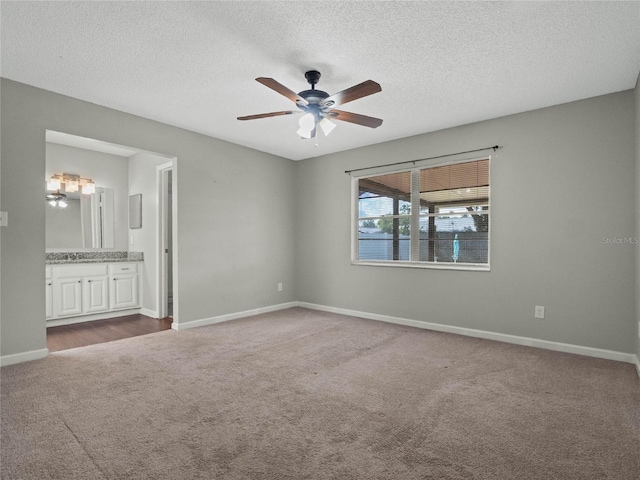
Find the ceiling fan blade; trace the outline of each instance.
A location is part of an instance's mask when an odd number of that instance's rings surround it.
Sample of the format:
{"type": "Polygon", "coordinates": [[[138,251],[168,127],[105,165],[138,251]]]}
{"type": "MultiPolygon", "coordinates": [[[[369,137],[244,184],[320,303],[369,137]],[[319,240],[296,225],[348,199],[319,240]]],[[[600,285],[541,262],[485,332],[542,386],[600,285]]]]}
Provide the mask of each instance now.
{"type": "Polygon", "coordinates": [[[301,112],[295,111],[281,111],[277,112],[273,112],[260,114],[251,115],[247,116],[237,117],[238,120],[250,120],[271,117],[280,116],[294,114],[299,113],[301,112]]]}
{"type": "Polygon", "coordinates": [[[371,80],[366,81],[330,96],[321,102],[321,106],[325,108],[330,108],[337,106],[377,93],[381,91],[381,87],[378,83],[371,80]]]}
{"type": "Polygon", "coordinates": [[[328,118],[343,121],[360,125],[372,128],[376,128],[380,126],[383,122],[383,120],[378,118],[368,116],[334,109],[329,111],[324,115],[328,118]]]}
{"type": "Polygon", "coordinates": [[[297,104],[308,105],[308,101],[303,98],[288,88],[271,78],[259,77],[255,79],[260,83],[288,98],[297,104]]]}

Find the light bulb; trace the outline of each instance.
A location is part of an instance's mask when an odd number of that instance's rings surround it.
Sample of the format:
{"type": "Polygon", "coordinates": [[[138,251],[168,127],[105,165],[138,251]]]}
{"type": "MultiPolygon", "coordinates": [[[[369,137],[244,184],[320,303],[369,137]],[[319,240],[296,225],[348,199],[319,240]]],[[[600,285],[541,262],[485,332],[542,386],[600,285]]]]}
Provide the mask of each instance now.
{"type": "Polygon", "coordinates": [[[83,185],[82,188],[82,194],[91,194],[95,193],[95,183],[94,183],[90,181],[83,185]]]}
{"type": "Polygon", "coordinates": [[[79,183],[77,179],[70,179],[66,182],[66,186],[65,191],[70,193],[77,192],[79,189],[79,183]]]}
{"type": "Polygon", "coordinates": [[[54,191],[60,189],[60,180],[57,178],[53,177],[47,181],[47,190],[54,191]]]}
{"type": "Polygon", "coordinates": [[[300,128],[297,132],[298,135],[302,137],[307,139],[311,138],[311,134],[315,127],[315,118],[312,113],[308,113],[301,117],[299,121],[300,128]]]}
{"type": "Polygon", "coordinates": [[[63,200],[59,200],[58,202],[58,206],[62,208],[63,208],[67,207],[67,203],[63,200]]]}
{"type": "Polygon", "coordinates": [[[303,131],[303,129],[299,129],[296,133],[301,137],[303,138],[310,139],[311,137],[311,132],[309,131],[303,131]]]}
{"type": "Polygon", "coordinates": [[[323,118],[320,122],[319,124],[322,129],[325,136],[328,136],[333,130],[336,126],[336,124],[332,122],[328,119],[327,118],[323,118]]]}
{"type": "Polygon", "coordinates": [[[55,200],[49,200],[48,203],[53,207],[55,207],[57,203],[57,201],[55,200]]]}

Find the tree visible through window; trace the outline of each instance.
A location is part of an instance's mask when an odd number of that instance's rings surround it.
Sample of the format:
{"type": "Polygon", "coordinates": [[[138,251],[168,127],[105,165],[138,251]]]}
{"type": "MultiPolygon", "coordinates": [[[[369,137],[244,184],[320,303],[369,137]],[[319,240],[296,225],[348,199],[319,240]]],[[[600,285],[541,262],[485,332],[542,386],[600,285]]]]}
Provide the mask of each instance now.
{"type": "Polygon", "coordinates": [[[489,261],[489,158],[479,160],[422,168],[354,179],[357,184],[357,197],[358,217],[354,223],[357,239],[354,255],[354,263],[405,263],[412,266],[427,266],[432,263],[441,266],[454,266],[459,264],[469,267],[487,268],[489,261]]]}

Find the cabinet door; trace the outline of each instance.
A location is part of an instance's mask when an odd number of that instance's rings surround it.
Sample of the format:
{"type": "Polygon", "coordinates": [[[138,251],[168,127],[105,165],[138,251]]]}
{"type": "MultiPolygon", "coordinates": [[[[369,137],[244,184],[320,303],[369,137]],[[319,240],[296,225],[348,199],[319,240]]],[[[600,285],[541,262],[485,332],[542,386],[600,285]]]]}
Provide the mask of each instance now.
{"type": "Polygon", "coordinates": [[[106,311],[109,309],[108,294],[108,276],[102,276],[100,277],[88,277],[84,279],[83,288],[83,312],[88,314],[106,311]]]}
{"type": "Polygon", "coordinates": [[[59,316],[77,315],[82,314],[82,278],[65,278],[65,279],[56,280],[54,292],[54,312],[59,316]]]}
{"type": "Polygon", "coordinates": [[[116,309],[138,307],[138,279],[137,275],[113,275],[110,284],[110,305],[111,309],[116,309]]]}
{"type": "Polygon", "coordinates": [[[47,320],[53,318],[53,281],[50,279],[45,281],[45,316],[47,320]]]}

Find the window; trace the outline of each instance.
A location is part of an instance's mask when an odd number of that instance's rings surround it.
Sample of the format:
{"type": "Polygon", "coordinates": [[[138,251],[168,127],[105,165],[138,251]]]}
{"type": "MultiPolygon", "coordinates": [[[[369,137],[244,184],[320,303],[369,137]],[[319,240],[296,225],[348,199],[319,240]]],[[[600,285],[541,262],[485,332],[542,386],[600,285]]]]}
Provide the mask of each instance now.
{"type": "Polygon", "coordinates": [[[356,210],[353,225],[353,262],[357,264],[373,264],[484,270],[489,270],[489,166],[490,158],[429,167],[423,167],[366,177],[353,178],[356,210]]]}

